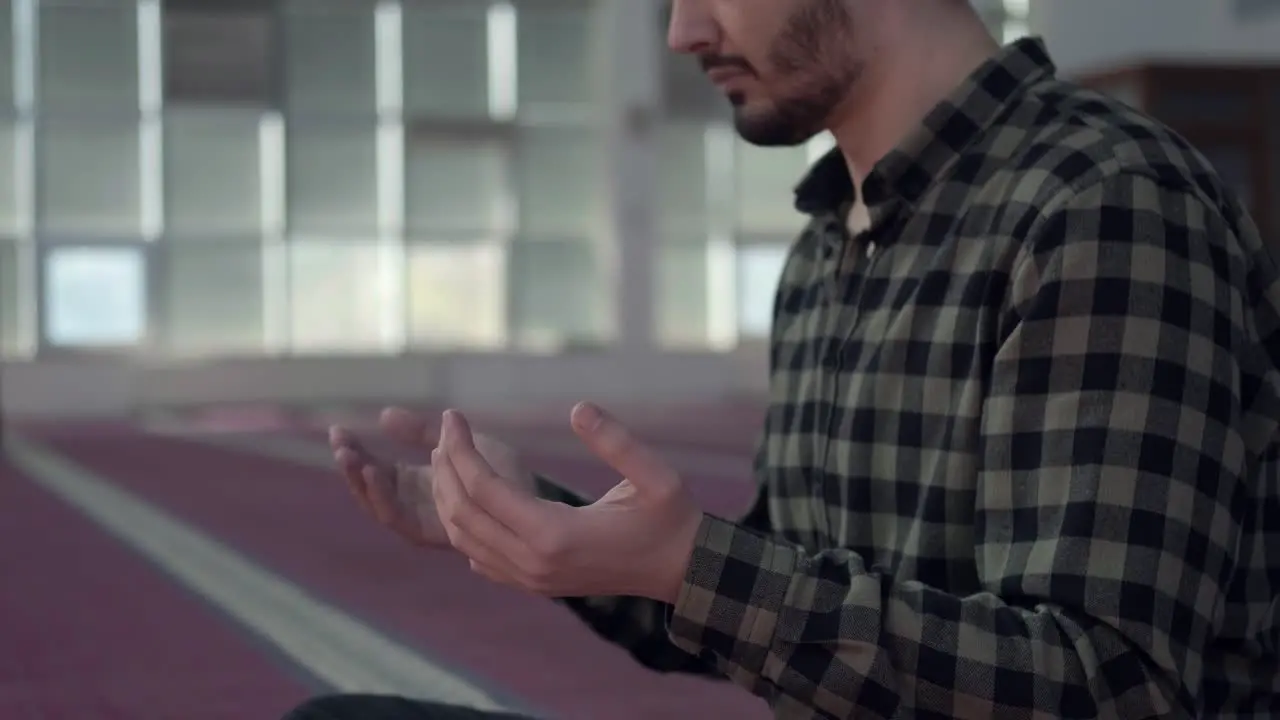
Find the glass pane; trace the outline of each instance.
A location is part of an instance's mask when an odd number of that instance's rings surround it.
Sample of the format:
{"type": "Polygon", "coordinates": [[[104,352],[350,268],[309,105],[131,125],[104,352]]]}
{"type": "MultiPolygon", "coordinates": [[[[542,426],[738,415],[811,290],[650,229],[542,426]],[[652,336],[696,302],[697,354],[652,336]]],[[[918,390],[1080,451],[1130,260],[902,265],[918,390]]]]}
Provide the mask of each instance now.
{"type": "Polygon", "coordinates": [[[322,126],[294,123],[287,130],[287,172],[289,221],[294,232],[327,235],[344,232],[371,234],[377,231],[379,179],[377,157],[377,128],[371,124],[365,127],[322,126]]]}
{"type": "Polygon", "coordinates": [[[517,150],[516,183],[520,209],[520,226],[523,233],[536,235],[581,236],[595,237],[603,227],[607,182],[601,150],[603,146],[599,134],[578,128],[529,128],[521,132],[517,150]]]}
{"type": "Polygon", "coordinates": [[[688,55],[670,52],[664,47],[661,51],[663,78],[664,114],[670,118],[707,121],[712,120],[729,120],[732,116],[732,110],[723,93],[708,80],[698,60],[688,55]]]}
{"type": "Polygon", "coordinates": [[[252,111],[209,111],[172,112],[166,116],[164,157],[166,218],[169,232],[187,235],[255,234],[260,231],[262,216],[261,147],[261,115],[252,111]]]}
{"type": "Polygon", "coordinates": [[[214,243],[163,243],[158,257],[161,267],[156,272],[164,300],[160,334],[168,351],[179,356],[259,353],[264,349],[264,257],[262,241],[256,238],[219,239],[214,243]]]}
{"type": "Polygon", "coordinates": [[[592,64],[590,60],[589,41],[593,34],[593,14],[588,3],[559,7],[538,2],[525,2],[518,5],[517,26],[519,105],[521,114],[530,111],[535,113],[542,107],[580,107],[592,101],[592,64]]]}
{"type": "Polygon", "coordinates": [[[0,240],[0,357],[25,356],[32,350],[34,338],[30,336],[31,322],[34,318],[35,309],[31,292],[34,285],[34,273],[31,264],[31,245],[5,238],[0,240]]]}
{"type": "Polygon", "coordinates": [[[308,3],[295,3],[285,18],[285,41],[286,89],[288,108],[293,113],[372,116],[376,109],[376,59],[374,17],[368,3],[348,2],[352,9],[345,11],[334,10],[331,3],[322,9],[306,10],[308,3]]]}
{"type": "Polygon", "coordinates": [[[709,299],[707,237],[703,236],[683,238],[674,242],[669,240],[661,245],[657,257],[655,299],[655,323],[657,339],[660,345],[667,348],[706,348],[709,340],[709,299]]]}
{"type": "Polygon", "coordinates": [[[141,201],[139,129],[135,123],[110,125],[86,121],[82,123],[66,123],[46,124],[39,133],[39,190],[37,198],[40,225],[45,230],[60,233],[100,236],[137,236],[141,226],[141,201]]]}
{"type": "Polygon", "coordinates": [[[167,10],[164,15],[164,81],[166,98],[172,102],[200,104],[234,104],[270,107],[277,107],[276,25],[273,13],[260,10],[195,10],[188,8],[167,10]]]}
{"type": "Polygon", "coordinates": [[[30,188],[26,186],[30,178],[18,178],[18,171],[27,169],[20,158],[30,151],[30,134],[11,122],[0,122],[0,233],[17,233],[26,223],[29,209],[20,205],[26,205],[26,199],[29,195],[30,188]]]}
{"type": "Polygon", "coordinates": [[[495,242],[415,243],[408,247],[408,328],[411,346],[422,349],[500,349],[505,345],[507,332],[506,260],[505,245],[495,242]]]}
{"type": "Polygon", "coordinates": [[[767,338],[771,330],[774,299],[789,249],[786,244],[773,245],[756,245],[740,246],[738,250],[737,275],[738,323],[740,336],[746,338],[767,338]]]}
{"type": "Polygon", "coordinates": [[[663,227],[672,230],[706,229],[709,224],[709,193],[707,127],[701,123],[671,123],[663,126],[658,137],[658,216],[663,227]]]}
{"type": "Polygon", "coordinates": [[[351,352],[383,352],[395,349],[404,326],[404,318],[396,312],[400,307],[404,273],[403,249],[373,241],[338,241],[296,238],[287,244],[288,302],[290,349],[302,353],[351,352]]]}
{"type": "Polygon", "coordinates": [[[39,21],[40,27],[38,97],[43,109],[78,111],[100,114],[106,112],[136,112],[139,105],[139,83],[137,39],[138,20],[135,4],[117,1],[91,3],[65,4],[46,1],[39,3],[39,21]]]}
{"type": "Polygon", "coordinates": [[[14,88],[14,66],[15,50],[13,16],[14,18],[13,0],[2,0],[0,4],[0,108],[9,109],[15,107],[14,88]]]}
{"type": "Polygon", "coordinates": [[[488,40],[488,2],[473,2],[451,3],[406,3],[403,12],[404,102],[407,116],[488,117],[490,105],[490,54],[488,40]]]}
{"type": "Polygon", "coordinates": [[[603,278],[597,264],[593,245],[587,240],[551,240],[540,238],[535,240],[519,239],[512,244],[508,268],[515,343],[518,347],[532,349],[556,349],[566,344],[595,344],[603,339],[607,320],[603,278]]]}
{"type": "Polygon", "coordinates": [[[811,161],[806,147],[784,148],[762,148],[739,142],[736,156],[737,190],[737,221],[740,229],[753,232],[770,231],[798,232],[804,220],[794,207],[794,188],[803,178],[811,161]]]}
{"type": "Polygon", "coordinates": [[[44,267],[45,337],[54,346],[90,348],[122,347],[139,344],[145,339],[147,320],[146,295],[146,261],[141,248],[101,247],[61,247],[48,250],[44,267]]]}
{"type": "Polygon", "coordinates": [[[1030,34],[1030,29],[1026,20],[1022,19],[1009,19],[1004,22],[1002,29],[1002,39],[1005,44],[1012,43],[1030,34]]]}
{"type": "Polygon", "coordinates": [[[509,229],[513,223],[512,197],[507,145],[501,142],[467,141],[410,132],[406,148],[406,214],[409,227],[421,231],[448,229],[476,231],[509,229]]]}

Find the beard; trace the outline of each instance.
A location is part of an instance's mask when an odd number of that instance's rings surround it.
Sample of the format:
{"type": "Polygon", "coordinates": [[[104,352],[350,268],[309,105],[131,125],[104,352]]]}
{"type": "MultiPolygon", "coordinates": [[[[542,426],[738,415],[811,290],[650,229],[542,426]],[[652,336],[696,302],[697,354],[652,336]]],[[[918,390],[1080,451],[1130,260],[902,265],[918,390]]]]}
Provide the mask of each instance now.
{"type": "Polygon", "coordinates": [[[766,55],[770,70],[780,86],[788,87],[785,93],[765,101],[762,107],[749,107],[741,93],[730,94],[729,99],[734,108],[734,126],[740,138],[753,145],[778,147],[800,145],[822,131],[826,121],[863,73],[863,63],[849,60],[853,23],[845,0],[808,0],[791,16],[766,55]]]}

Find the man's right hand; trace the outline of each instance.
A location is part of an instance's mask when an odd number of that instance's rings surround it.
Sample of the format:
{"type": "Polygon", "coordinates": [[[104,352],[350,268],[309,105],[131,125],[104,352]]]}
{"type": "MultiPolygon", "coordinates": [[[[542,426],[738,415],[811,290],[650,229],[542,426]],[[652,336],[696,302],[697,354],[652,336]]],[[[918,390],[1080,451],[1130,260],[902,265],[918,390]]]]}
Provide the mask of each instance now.
{"type": "MultiPolygon", "coordinates": [[[[346,429],[336,426],[330,429],[330,443],[338,467],[359,505],[381,524],[417,545],[444,548],[452,547],[433,502],[431,467],[429,463],[415,464],[388,461],[373,455],[355,435],[346,429]]],[[[410,445],[416,445],[429,452],[437,446],[431,424],[422,414],[398,408],[389,408],[381,413],[379,424],[381,430],[392,438],[410,445]]],[[[476,448],[497,473],[531,494],[536,494],[533,476],[523,468],[514,450],[500,441],[478,433],[473,436],[476,448]]]]}

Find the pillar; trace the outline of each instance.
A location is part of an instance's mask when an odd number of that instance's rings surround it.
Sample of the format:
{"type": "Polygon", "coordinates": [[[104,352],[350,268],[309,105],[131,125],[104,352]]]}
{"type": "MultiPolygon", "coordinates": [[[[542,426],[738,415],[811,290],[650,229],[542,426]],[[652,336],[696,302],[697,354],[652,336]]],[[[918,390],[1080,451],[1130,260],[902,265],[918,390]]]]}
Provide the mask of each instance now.
{"type": "Polygon", "coordinates": [[[655,350],[655,292],[659,246],[656,222],[657,149],[656,127],[660,105],[660,76],[663,41],[660,3],[656,0],[598,0],[599,26],[597,54],[600,64],[599,80],[604,99],[604,157],[608,167],[609,220],[605,270],[612,302],[617,345],[626,352],[650,352],[655,350]]]}

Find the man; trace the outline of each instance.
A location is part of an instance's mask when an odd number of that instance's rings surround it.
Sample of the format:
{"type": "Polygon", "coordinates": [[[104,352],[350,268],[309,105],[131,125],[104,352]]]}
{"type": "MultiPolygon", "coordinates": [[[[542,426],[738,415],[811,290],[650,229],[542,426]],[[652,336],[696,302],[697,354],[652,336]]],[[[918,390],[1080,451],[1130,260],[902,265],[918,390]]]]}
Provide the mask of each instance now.
{"type": "MultiPolygon", "coordinates": [[[[790,145],[829,129],[839,143],[798,188],[797,204],[812,220],[791,249],[776,297],[769,410],[757,463],[760,493],[752,510],[738,522],[703,515],[670,466],[595,406],[580,405],[570,420],[585,444],[627,479],[590,506],[545,480],[531,481],[506,448],[471,431],[462,415],[449,412],[430,469],[387,470],[341,430],[333,436],[337,456],[359,498],[384,522],[421,542],[452,546],[491,579],[556,598],[650,668],[727,678],[769,702],[778,718],[1260,718],[1280,715],[1280,447],[1280,284],[1256,228],[1201,156],[1163,126],[1124,106],[1058,80],[1041,43],[1030,39],[1000,50],[964,0],[674,0],[669,43],[698,58],[735,107],[738,132],[757,145],[790,145]],[[394,499],[416,478],[435,504],[394,499]],[[855,196],[864,204],[868,228],[856,228],[855,196]]],[[[300,707],[293,718],[452,718],[447,708],[388,698],[330,697],[300,707]]],[[[385,419],[393,432],[415,434],[421,419],[392,411],[385,419]]]]}

